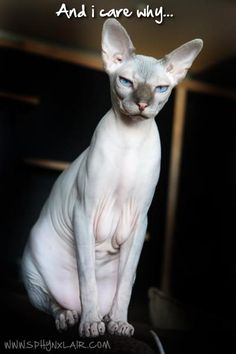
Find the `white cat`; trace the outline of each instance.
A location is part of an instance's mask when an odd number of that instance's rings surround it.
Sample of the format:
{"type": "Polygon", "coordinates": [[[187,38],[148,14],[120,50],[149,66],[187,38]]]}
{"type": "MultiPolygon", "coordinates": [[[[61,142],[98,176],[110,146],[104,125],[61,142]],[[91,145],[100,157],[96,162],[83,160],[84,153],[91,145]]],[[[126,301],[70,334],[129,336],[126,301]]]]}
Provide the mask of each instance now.
{"type": "Polygon", "coordinates": [[[104,23],[102,35],[102,50],[105,69],[110,78],[112,105],[111,110],[103,117],[95,131],[90,145],[60,176],[56,182],[38,220],[32,230],[24,252],[22,268],[25,285],[30,299],[34,306],[53,315],[58,329],[63,330],[79,321],[79,334],[92,337],[104,334],[105,330],[112,334],[130,335],[134,334],[134,327],[127,322],[127,313],[137,266],[142,248],[147,225],[147,213],[151,203],[160,172],[161,147],[155,117],[167,101],[174,86],[185,77],[187,71],[202,48],[202,41],[198,39],[188,42],[160,60],[140,55],[135,55],[133,45],[125,29],[115,19],[109,19],[104,23]]]}

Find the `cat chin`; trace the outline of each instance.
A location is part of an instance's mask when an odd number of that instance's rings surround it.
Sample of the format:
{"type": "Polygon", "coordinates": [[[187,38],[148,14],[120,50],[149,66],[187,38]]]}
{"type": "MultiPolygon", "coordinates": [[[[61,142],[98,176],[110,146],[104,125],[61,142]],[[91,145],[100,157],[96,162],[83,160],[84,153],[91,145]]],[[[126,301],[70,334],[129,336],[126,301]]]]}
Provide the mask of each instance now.
{"type": "Polygon", "coordinates": [[[141,114],[137,112],[138,113],[131,113],[125,110],[121,110],[121,113],[127,117],[128,118],[135,121],[142,120],[147,120],[153,118],[152,116],[143,114],[143,113],[141,114]]]}
{"type": "Polygon", "coordinates": [[[127,114],[127,117],[133,121],[137,121],[141,120],[139,121],[151,119],[151,117],[140,114],[127,114]]]}

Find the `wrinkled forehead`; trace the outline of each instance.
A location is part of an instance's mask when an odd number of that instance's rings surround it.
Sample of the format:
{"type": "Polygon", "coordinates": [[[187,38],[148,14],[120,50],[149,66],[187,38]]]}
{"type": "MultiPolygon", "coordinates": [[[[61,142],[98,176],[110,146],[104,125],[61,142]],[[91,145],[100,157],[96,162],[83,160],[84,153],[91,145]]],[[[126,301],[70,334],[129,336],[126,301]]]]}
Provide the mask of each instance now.
{"type": "Polygon", "coordinates": [[[139,81],[147,82],[152,83],[150,82],[154,82],[157,80],[166,80],[167,78],[166,72],[162,64],[162,60],[158,60],[152,57],[149,57],[140,55],[136,55],[133,59],[129,61],[123,66],[121,71],[124,76],[127,75],[127,79],[131,76],[139,81]]]}

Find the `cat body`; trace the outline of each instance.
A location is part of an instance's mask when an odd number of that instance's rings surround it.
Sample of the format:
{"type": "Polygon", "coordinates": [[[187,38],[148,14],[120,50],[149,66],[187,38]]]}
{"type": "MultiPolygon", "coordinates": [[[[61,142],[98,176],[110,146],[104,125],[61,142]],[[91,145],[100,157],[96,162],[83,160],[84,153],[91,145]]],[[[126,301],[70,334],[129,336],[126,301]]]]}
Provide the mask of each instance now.
{"type": "Polygon", "coordinates": [[[133,335],[134,327],[128,323],[127,313],[138,262],[145,236],[147,224],[147,214],[154,194],[160,171],[161,150],[158,130],[154,118],[168,99],[172,89],[185,75],[188,67],[200,50],[202,45],[200,40],[189,42],[183,56],[189,53],[190,58],[182,70],[182,74],[173,72],[176,59],[172,63],[173,54],[161,60],[134,54],[133,45],[125,29],[115,20],[107,20],[103,26],[102,46],[105,69],[110,77],[112,108],[100,121],[94,133],[90,146],[59,176],[39,217],[31,232],[23,257],[22,268],[25,285],[32,303],[38,308],[53,315],[58,329],[63,330],[79,321],[79,334],[91,337],[104,333],[106,329],[112,334],[133,335]]]}

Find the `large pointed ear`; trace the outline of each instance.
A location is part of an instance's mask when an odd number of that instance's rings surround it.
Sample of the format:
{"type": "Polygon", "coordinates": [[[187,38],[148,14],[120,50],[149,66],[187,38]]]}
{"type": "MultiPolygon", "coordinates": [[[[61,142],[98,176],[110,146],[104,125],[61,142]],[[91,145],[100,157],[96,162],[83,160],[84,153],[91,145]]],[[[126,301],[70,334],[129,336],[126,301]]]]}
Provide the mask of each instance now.
{"type": "Polygon", "coordinates": [[[164,57],[164,64],[166,68],[166,71],[173,75],[173,78],[176,84],[183,80],[185,77],[189,68],[190,68],[194,60],[197,56],[201,50],[203,46],[203,41],[200,39],[195,39],[193,40],[188,42],[179,47],[164,57]]]}
{"type": "Polygon", "coordinates": [[[102,35],[102,54],[105,70],[109,73],[114,72],[118,67],[122,63],[127,60],[134,55],[134,47],[130,38],[124,27],[115,19],[107,19],[103,26],[102,35]]]}

